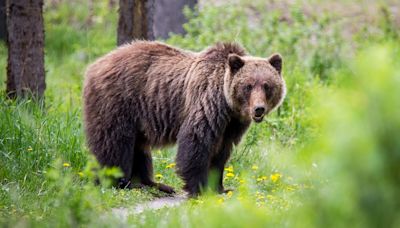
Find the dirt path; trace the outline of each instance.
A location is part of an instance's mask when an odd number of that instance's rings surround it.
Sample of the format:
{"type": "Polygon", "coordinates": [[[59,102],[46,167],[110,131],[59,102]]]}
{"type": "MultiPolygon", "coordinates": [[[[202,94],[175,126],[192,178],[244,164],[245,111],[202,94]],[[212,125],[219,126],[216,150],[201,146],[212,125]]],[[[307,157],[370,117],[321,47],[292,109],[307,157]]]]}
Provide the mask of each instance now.
{"type": "Polygon", "coordinates": [[[125,220],[130,215],[135,214],[139,214],[147,210],[156,210],[167,207],[173,207],[178,205],[188,199],[185,195],[177,195],[179,196],[170,197],[166,197],[158,198],[148,202],[143,203],[131,208],[126,208],[122,207],[118,208],[113,208],[111,212],[112,214],[121,219],[125,220]]]}

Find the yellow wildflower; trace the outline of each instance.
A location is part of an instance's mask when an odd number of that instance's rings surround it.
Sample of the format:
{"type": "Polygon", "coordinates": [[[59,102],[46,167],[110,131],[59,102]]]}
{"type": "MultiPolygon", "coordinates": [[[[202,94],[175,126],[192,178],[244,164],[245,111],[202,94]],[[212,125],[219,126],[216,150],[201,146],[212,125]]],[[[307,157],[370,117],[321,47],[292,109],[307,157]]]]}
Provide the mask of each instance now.
{"type": "Polygon", "coordinates": [[[234,177],[235,176],[234,173],[230,172],[229,171],[226,175],[226,177],[231,178],[229,177],[234,177]]]}
{"type": "Polygon", "coordinates": [[[63,167],[70,167],[71,166],[70,163],[65,162],[64,164],[63,162],[63,167]]]}
{"type": "Polygon", "coordinates": [[[163,175],[161,174],[157,174],[154,176],[158,179],[162,179],[163,177],[163,175]]]}
{"type": "Polygon", "coordinates": [[[259,167],[256,165],[254,165],[250,168],[255,171],[258,170],[259,167]]]}
{"type": "Polygon", "coordinates": [[[233,194],[233,191],[228,191],[226,194],[228,198],[231,198],[233,194]]]}
{"type": "Polygon", "coordinates": [[[176,163],[171,163],[166,166],[167,169],[174,168],[176,165],[176,163]]]}
{"type": "Polygon", "coordinates": [[[281,174],[277,173],[273,173],[275,174],[271,174],[270,177],[270,178],[272,182],[276,182],[281,178],[281,174]]]}
{"type": "Polygon", "coordinates": [[[30,145],[27,149],[27,151],[32,151],[33,150],[31,146],[30,145]]]}
{"type": "Polygon", "coordinates": [[[257,182],[261,182],[267,180],[267,176],[261,176],[255,180],[257,180],[257,182]]]}
{"type": "Polygon", "coordinates": [[[233,173],[234,171],[232,164],[231,166],[227,167],[224,169],[225,171],[233,173]]]}

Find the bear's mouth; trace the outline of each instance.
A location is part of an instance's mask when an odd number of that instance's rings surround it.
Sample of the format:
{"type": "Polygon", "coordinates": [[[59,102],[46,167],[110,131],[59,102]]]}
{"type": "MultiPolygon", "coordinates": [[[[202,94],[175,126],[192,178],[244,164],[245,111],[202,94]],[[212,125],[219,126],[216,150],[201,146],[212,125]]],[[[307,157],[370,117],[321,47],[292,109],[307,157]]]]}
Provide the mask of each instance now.
{"type": "Polygon", "coordinates": [[[263,120],[264,116],[265,115],[260,115],[262,116],[253,116],[252,119],[257,123],[259,123],[263,120]]]}

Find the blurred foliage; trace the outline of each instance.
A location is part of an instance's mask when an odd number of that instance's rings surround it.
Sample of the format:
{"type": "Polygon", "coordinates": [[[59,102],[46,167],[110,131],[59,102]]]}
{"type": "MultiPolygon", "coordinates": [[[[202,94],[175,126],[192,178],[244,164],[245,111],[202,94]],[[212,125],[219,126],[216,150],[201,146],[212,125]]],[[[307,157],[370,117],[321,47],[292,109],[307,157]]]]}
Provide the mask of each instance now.
{"type": "MultiPolygon", "coordinates": [[[[109,212],[113,207],[131,207],[160,195],[155,189],[118,190],[108,187],[112,178],[121,174],[115,169],[101,169],[89,154],[84,142],[81,115],[81,86],[85,67],[97,57],[115,48],[117,8],[105,0],[83,2],[78,0],[64,1],[46,1],[45,8],[47,86],[45,105],[26,100],[10,101],[0,96],[0,226],[42,227],[111,226],[182,227],[254,227],[276,226],[293,227],[400,227],[400,221],[400,142],[397,137],[400,133],[400,40],[398,26],[389,7],[380,2],[376,21],[360,26],[360,30],[348,36],[343,35],[343,22],[332,12],[309,14],[304,12],[304,2],[298,1],[284,9],[272,8],[264,1],[238,1],[228,5],[203,7],[194,11],[184,10],[190,21],[185,25],[186,35],[173,35],[166,43],[198,51],[218,41],[235,41],[240,43],[253,55],[266,57],[278,51],[284,56],[284,75],[288,88],[288,94],[283,106],[261,123],[250,128],[242,143],[234,149],[233,157],[225,170],[224,180],[227,187],[236,190],[223,195],[208,194],[175,207],[133,215],[124,220],[109,212]],[[96,180],[100,180],[101,185],[95,185],[96,180]]],[[[174,156],[176,147],[153,151],[156,180],[180,189],[183,183],[175,174],[174,156]]],[[[5,81],[6,58],[0,58],[0,80],[5,81]]],[[[0,44],[0,57],[6,56],[5,44],[0,44]]]]}
{"type": "Polygon", "coordinates": [[[307,75],[327,79],[330,70],[339,67],[342,59],[341,55],[346,47],[338,31],[338,25],[332,22],[331,15],[322,15],[318,18],[307,16],[303,13],[300,5],[293,5],[289,12],[289,17],[285,16],[282,11],[275,9],[269,10],[264,1],[241,1],[240,4],[232,4],[220,6],[205,6],[202,10],[196,9],[192,11],[186,7],[185,11],[186,15],[191,20],[183,26],[187,32],[185,36],[178,35],[172,36],[169,40],[170,43],[190,49],[199,51],[213,43],[221,41],[234,41],[241,44],[253,55],[267,57],[273,53],[279,51],[284,57],[286,63],[292,63],[285,68],[287,73],[292,73],[286,69],[291,69],[296,62],[301,61],[301,66],[307,71],[307,75]]]}
{"type": "Polygon", "coordinates": [[[308,205],[313,212],[313,216],[308,215],[315,225],[345,226],[349,224],[361,227],[371,226],[376,227],[398,227],[400,223],[400,205],[399,201],[400,185],[400,144],[398,136],[400,132],[400,70],[399,65],[400,57],[398,44],[370,48],[359,53],[353,66],[354,74],[343,75],[343,82],[338,89],[329,92],[323,91],[317,100],[317,117],[321,133],[311,145],[304,150],[312,152],[312,157],[321,160],[319,168],[327,182],[317,186],[315,191],[310,193],[308,205]]]}

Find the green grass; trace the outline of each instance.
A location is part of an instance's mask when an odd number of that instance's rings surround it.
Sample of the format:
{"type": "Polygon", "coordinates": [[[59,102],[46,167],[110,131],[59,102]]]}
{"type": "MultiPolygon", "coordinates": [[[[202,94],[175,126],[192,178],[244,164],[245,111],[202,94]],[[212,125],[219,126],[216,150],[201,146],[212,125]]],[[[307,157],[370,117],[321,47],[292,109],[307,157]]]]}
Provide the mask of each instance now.
{"type": "MultiPolygon", "coordinates": [[[[242,43],[251,54],[266,57],[276,51],[284,55],[284,74],[288,88],[288,95],[282,107],[260,124],[252,126],[238,147],[234,148],[233,155],[225,171],[225,185],[236,190],[232,193],[224,195],[207,194],[176,207],[132,215],[124,222],[108,212],[115,207],[132,207],[162,194],[153,189],[119,190],[107,186],[110,177],[118,175],[118,170],[112,169],[100,170],[86,147],[82,127],[81,88],[85,67],[97,57],[115,48],[117,9],[108,7],[108,1],[97,1],[91,13],[86,4],[75,0],[52,4],[47,3],[45,7],[46,47],[46,84],[45,105],[28,100],[6,100],[3,91],[0,97],[0,226],[124,226],[128,225],[156,227],[252,227],[277,226],[318,227],[322,226],[341,227],[353,226],[362,227],[398,227],[400,223],[399,189],[400,177],[399,163],[400,103],[400,51],[398,27],[384,9],[376,21],[368,26],[376,33],[357,32],[345,37],[334,12],[316,16],[303,14],[304,5],[299,2],[289,7],[283,12],[272,9],[265,11],[263,0],[252,3],[244,1],[229,6],[215,7],[207,6],[199,12],[186,12],[190,19],[185,27],[188,32],[185,36],[175,35],[165,42],[187,49],[200,50],[217,41],[236,41],[242,43]],[[96,174],[105,183],[99,187],[93,184],[96,174]]],[[[156,179],[181,190],[182,183],[173,170],[176,147],[153,151],[156,179]]],[[[0,58],[0,80],[5,81],[6,58],[0,58]]],[[[6,56],[5,44],[0,44],[0,56],[6,56]]],[[[3,82],[0,89],[5,90],[3,82]]]]}

